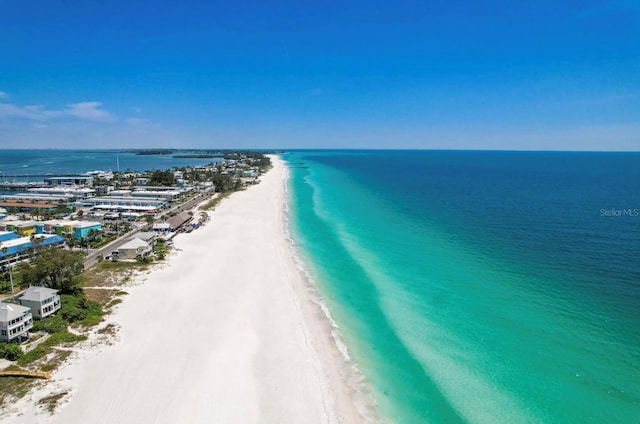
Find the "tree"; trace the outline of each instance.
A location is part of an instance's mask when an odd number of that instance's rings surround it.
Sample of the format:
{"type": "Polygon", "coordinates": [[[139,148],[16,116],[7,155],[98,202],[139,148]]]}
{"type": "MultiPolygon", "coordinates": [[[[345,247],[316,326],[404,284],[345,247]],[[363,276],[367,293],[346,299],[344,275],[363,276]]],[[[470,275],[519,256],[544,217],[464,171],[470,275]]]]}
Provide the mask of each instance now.
{"type": "Polygon", "coordinates": [[[58,290],[63,294],[76,294],[82,291],[79,285],[78,277],[84,269],[83,258],[83,254],[53,247],[49,247],[40,250],[38,256],[29,263],[22,263],[18,268],[22,276],[22,285],[26,287],[32,285],[43,286],[58,290]]]}
{"type": "MultiPolygon", "coordinates": [[[[12,274],[11,265],[12,264],[8,263],[4,265],[3,263],[2,268],[4,272],[5,268],[8,269],[9,279],[10,279],[11,293],[12,295],[14,292],[13,276],[12,274]]],[[[8,250],[9,249],[5,246],[1,246],[0,250],[3,254],[4,257],[6,257],[8,250]]]]}
{"type": "Polygon", "coordinates": [[[176,183],[174,175],[171,170],[155,170],[151,175],[149,183],[150,186],[172,186],[176,183]]]}

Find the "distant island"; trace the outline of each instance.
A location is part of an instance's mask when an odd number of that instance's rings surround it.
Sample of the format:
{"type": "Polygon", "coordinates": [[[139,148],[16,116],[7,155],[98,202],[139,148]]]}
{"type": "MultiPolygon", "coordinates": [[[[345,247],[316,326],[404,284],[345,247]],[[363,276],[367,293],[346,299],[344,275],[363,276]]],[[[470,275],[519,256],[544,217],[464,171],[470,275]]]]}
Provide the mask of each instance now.
{"type": "Polygon", "coordinates": [[[137,155],[167,155],[172,154],[176,151],[169,149],[152,149],[148,150],[134,150],[133,152],[137,155]]]}
{"type": "Polygon", "coordinates": [[[224,157],[224,155],[220,154],[195,153],[191,154],[179,154],[171,156],[174,158],[181,159],[194,159],[192,158],[200,159],[217,158],[224,157]]]}

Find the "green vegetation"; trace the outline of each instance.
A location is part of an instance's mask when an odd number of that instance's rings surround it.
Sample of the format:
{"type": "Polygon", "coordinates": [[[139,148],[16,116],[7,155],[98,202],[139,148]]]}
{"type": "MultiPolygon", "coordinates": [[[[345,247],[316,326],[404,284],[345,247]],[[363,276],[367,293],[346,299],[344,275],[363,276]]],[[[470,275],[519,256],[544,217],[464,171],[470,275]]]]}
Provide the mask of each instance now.
{"type": "Polygon", "coordinates": [[[36,285],[43,286],[59,290],[61,294],[78,294],[82,291],[79,285],[80,282],[78,277],[82,272],[84,268],[83,259],[83,254],[53,247],[50,247],[39,250],[38,254],[31,262],[21,264],[16,268],[22,276],[21,283],[21,287],[27,287],[31,285],[36,285]]]}
{"type": "Polygon", "coordinates": [[[89,240],[90,246],[93,249],[98,249],[104,246],[117,239],[117,235],[112,235],[108,236],[103,236],[95,240],[89,240]]]}
{"type": "Polygon", "coordinates": [[[162,260],[165,259],[166,255],[167,254],[169,249],[164,240],[162,239],[158,239],[155,244],[153,250],[154,248],[154,253],[155,253],[158,260],[162,260]]]}
{"type": "Polygon", "coordinates": [[[20,358],[23,354],[23,353],[20,347],[17,343],[0,343],[0,358],[9,360],[10,361],[14,361],[20,358]]]}
{"type": "Polygon", "coordinates": [[[182,158],[180,159],[189,158],[196,158],[201,159],[216,158],[221,157],[221,155],[209,154],[204,153],[202,154],[183,154],[173,155],[173,158],[182,158]]]}
{"type": "Polygon", "coordinates": [[[154,170],[150,177],[149,185],[154,186],[172,186],[176,183],[174,175],[172,171],[168,170],[154,170]]]}
{"type": "Polygon", "coordinates": [[[242,188],[242,183],[239,179],[232,175],[228,174],[216,173],[210,177],[211,182],[215,185],[215,192],[231,192],[239,190],[242,188]]]}
{"type": "Polygon", "coordinates": [[[231,194],[231,192],[227,192],[213,198],[202,206],[201,205],[201,209],[206,210],[214,210],[220,202],[231,194]]]}
{"type": "Polygon", "coordinates": [[[17,365],[22,366],[26,366],[44,357],[51,352],[51,348],[61,345],[86,340],[86,336],[80,336],[64,331],[51,335],[49,338],[32,350],[22,355],[16,362],[17,365]]]}
{"type": "Polygon", "coordinates": [[[61,298],[61,309],[57,314],[61,316],[68,324],[77,323],[87,326],[93,326],[98,324],[101,320],[104,313],[101,307],[98,303],[88,299],[84,296],[62,295],[61,298]]]}
{"type": "Polygon", "coordinates": [[[21,286],[22,276],[17,270],[13,269],[10,276],[8,267],[3,270],[0,270],[0,293],[10,293],[11,289],[11,277],[13,280],[14,289],[21,286]]]}
{"type": "Polygon", "coordinates": [[[68,391],[65,391],[53,394],[52,394],[41,399],[36,403],[40,406],[46,409],[50,413],[54,412],[58,404],[58,402],[68,394],[68,391]]]}
{"type": "Polygon", "coordinates": [[[164,155],[171,154],[175,151],[174,150],[168,149],[148,149],[144,150],[132,150],[134,151],[136,155],[164,155]]]}
{"type": "Polygon", "coordinates": [[[0,379],[0,407],[6,402],[21,398],[27,394],[35,384],[37,384],[36,380],[17,377],[5,377],[0,379]]]}

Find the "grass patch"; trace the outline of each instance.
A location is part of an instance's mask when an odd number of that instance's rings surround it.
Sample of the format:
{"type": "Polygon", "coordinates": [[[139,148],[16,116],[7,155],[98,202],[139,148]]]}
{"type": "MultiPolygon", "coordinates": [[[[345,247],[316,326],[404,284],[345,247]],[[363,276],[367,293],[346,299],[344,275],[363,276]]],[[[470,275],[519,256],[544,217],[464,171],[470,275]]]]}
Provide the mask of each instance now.
{"type": "Polygon", "coordinates": [[[39,320],[34,320],[33,331],[43,331],[50,334],[66,331],[68,323],[59,312],[55,315],[39,320]]]}
{"type": "Polygon", "coordinates": [[[54,350],[54,352],[46,356],[46,361],[39,367],[41,371],[46,372],[51,372],[55,370],[71,355],[71,351],[65,350],[54,350]]]}
{"type": "Polygon", "coordinates": [[[107,305],[112,299],[115,295],[116,291],[112,289],[84,289],[85,294],[88,299],[97,303],[103,306],[107,305]]]}
{"type": "Polygon", "coordinates": [[[122,299],[114,299],[106,305],[106,309],[109,309],[121,303],[122,303],[122,299]]]}
{"type": "Polygon", "coordinates": [[[52,347],[80,341],[87,340],[87,336],[78,336],[65,331],[54,334],[34,349],[26,353],[16,361],[16,364],[20,366],[26,366],[34,363],[34,362],[43,358],[50,352],[52,347]]]}
{"type": "Polygon", "coordinates": [[[37,402],[38,405],[44,408],[51,414],[55,411],[59,401],[65,397],[68,393],[68,390],[63,392],[57,393],[44,397],[37,402]]]}
{"type": "Polygon", "coordinates": [[[100,238],[100,240],[91,241],[90,244],[91,248],[96,249],[98,249],[104,246],[117,239],[117,235],[112,235],[108,236],[104,236],[100,238]]]}
{"type": "Polygon", "coordinates": [[[96,331],[100,334],[105,334],[113,336],[116,334],[117,330],[117,326],[118,325],[111,323],[109,324],[103,328],[96,331]]]}
{"type": "Polygon", "coordinates": [[[215,209],[222,200],[227,197],[233,192],[231,190],[227,192],[220,193],[199,208],[202,210],[215,210],[215,209]]]}
{"type": "MultiPolygon", "coordinates": [[[[2,377],[0,380],[0,406],[17,399],[24,397],[39,381],[30,378],[12,377],[2,377]]],[[[20,370],[16,368],[12,370],[20,370]]]]}

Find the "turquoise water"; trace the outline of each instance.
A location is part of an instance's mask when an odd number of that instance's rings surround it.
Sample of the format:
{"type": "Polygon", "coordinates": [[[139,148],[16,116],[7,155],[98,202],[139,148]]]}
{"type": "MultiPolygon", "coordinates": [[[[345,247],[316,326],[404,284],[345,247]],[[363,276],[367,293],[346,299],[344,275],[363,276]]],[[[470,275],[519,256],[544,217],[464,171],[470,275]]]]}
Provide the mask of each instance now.
{"type": "Polygon", "coordinates": [[[352,358],[370,382],[381,414],[388,420],[403,423],[442,422],[500,423],[523,422],[567,423],[640,422],[640,215],[640,154],[591,153],[437,152],[325,152],[303,151],[284,155],[291,169],[290,204],[292,233],[349,347],[352,358]]]}
{"type": "Polygon", "coordinates": [[[119,161],[119,170],[141,171],[159,169],[169,169],[173,167],[197,166],[211,163],[216,159],[180,158],[174,158],[170,155],[138,155],[134,153],[120,150],[73,150],[51,149],[22,150],[17,149],[0,149],[0,181],[23,181],[27,180],[40,181],[42,177],[33,175],[56,174],[76,174],[96,170],[117,170],[119,161]]]}

